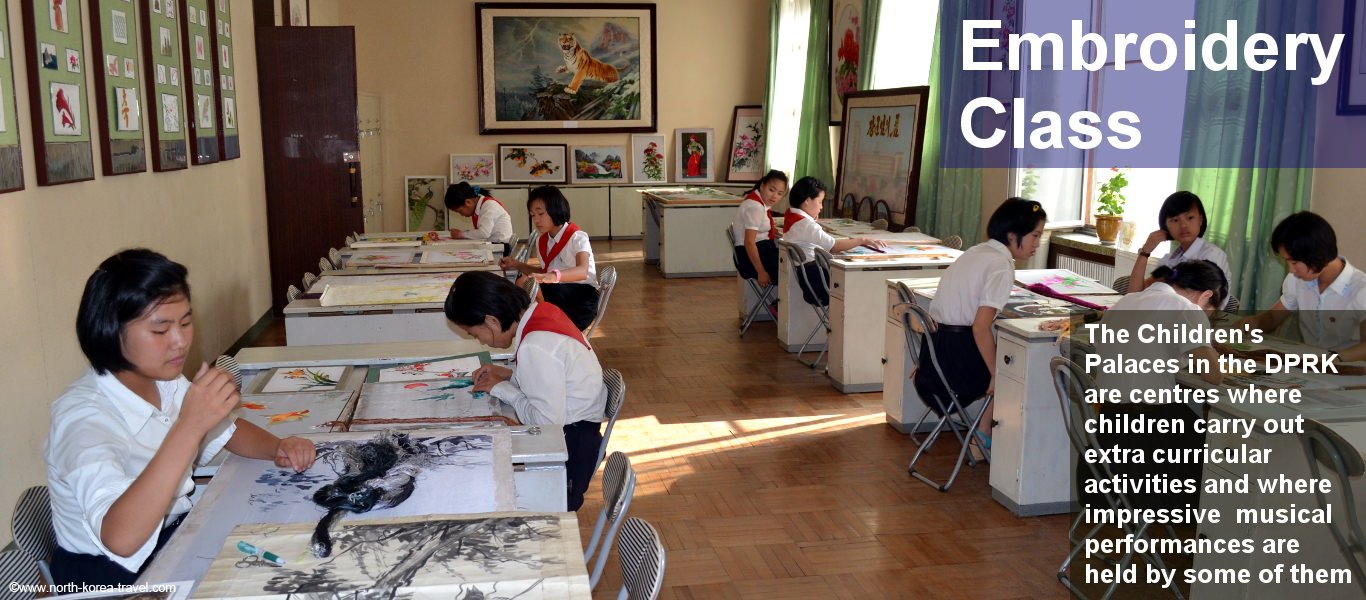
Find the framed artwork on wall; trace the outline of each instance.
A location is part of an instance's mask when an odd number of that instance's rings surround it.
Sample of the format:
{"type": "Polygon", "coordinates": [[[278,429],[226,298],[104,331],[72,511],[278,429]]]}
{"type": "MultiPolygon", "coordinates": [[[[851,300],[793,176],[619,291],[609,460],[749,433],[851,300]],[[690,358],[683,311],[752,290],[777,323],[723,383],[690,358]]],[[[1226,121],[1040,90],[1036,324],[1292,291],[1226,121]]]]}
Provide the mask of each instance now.
{"type": "Polygon", "coordinates": [[[183,51],[182,73],[190,73],[191,77],[187,85],[187,111],[182,122],[188,126],[192,164],[213,164],[221,159],[217,101],[217,83],[214,73],[215,50],[211,34],[212,26],[209,9],[217,0],[180,0],[180,13],[188,15],[181,20],[180,34],[183,51]]]}
{"type": "Polygon", "coordinates": [[[567,145],[562,144],[523,145],[515,144],[499,144],[497,157],[499,157],[498,173],[499,183],[542,183],[547,184],[564,183],[568,181],[567,145]]]}
{"type": "Polygon", "coordinates": [[[492,185],[497,183],[497,157],[493,154],[451,154],[450,159],[450,179],[451,183],[467,182],[473,185],[492,185]]]}
{"type": "Polygon", "coordinates": [[[850,93],[845,99],[836,191],[839,201],[831,204],[842,207],[847,203],[871,205],[880,200],[888,203],[895,223],[909,226],[908,215],[914,215],[919,183],[920,166],[929,91],[927,86],[850,93]]]}
{"type": "Polygon", "coordinates": [[[675,129],[675,149],[677,160],[675,167],[675,180],[680,183],[705,182],[712,182],[716,179],[713,170],[713,160],[714,130],[710,128],[701,128],[697,129],[675,129]]]}
{"type": "MultiPolygon", "coordinates": [[[[186,13],[178,11],[174,0],[166,0],[164,7],[161,0],[140,0],[140,32],[145,79],[144,86],[148,91],[147,104],[144,114],[153,169],[157,172],[186,169],[189,161],[189,130],[185,120],[186,110],[183,82],[191,78],[183,72],[184,59],[178,19],[187,18],[186,13]]],[[[133,72],[133,64],[125,59],[125,70],[133,72]]]]}
{"type": "Polygon", "coordinates": [[[623,167],[626,151],[625,146],[616,145],[594,146],[573,146],[572,151],[574,169],[572,175],[572,183],[626,183],[627,181],[623,167]]]}
{"type": "Polygon", "coordinates": [[[142,82],[138,70],[125,71],[124,64],[129,60],[136,68],[137,48],[130,38],[136,38],[136,31],[130,30],[130,22],[135,22],[134,4],[121,0],[89,0],[89,13],[93,18],[91,35],[95,56],[103,57],[102,68],[94,69],[98,124],[100,133],[99,146],[102,159],[102,173],[106,176],[145,172],[147,159],[144,132],[146,120],[142,106],[142,82]]]}
{"type": "Polygon", "coordinates": [[[864,5],[863,0],[831,0],[829,47],[830,85],[830,117],[832,126],[840,124],[843,113],[843,99],[848,93],[857,91],[860,72],[860,50],[864,5]]]}
{"type": "Polygon", "coordinates": [[[27,62],[30,115],[34,132],[34,149],[39,186],[56,185],[93,179],[92,135],[85,95],[89,92],[82,69],[84,54],[82,12],[77,4],[74,11],[67,0],[25,0],[21,3],[24,19],[23,33],[28,56],[38,58],[27,62]]]}
{"type": "Polygon", "coordinates": [[[1366,0],[1345,0],[1345,8],[1343,28],[1345,35],[1343,52],[1344,56],[1339,77],[1339,88],[1337,114],[1344,115],[1359,115],[1366,114],[1366,0]]]}
{"type": "Polygon", "coordinates": [[[479,3],[475,4],[479,70],[481,134],[522,133],[558,133],[569,129],[598,132],[656,132],[655,4],[560,3],[479,3]]]}
{"type": "Polygon", "coordinates": [[[442,176],[406,176],[405,181],[405,188],[407,203],[407,231],[440,231],[448,229],[446,208],[444,198],[447,186],[447,178],[442,176]]]}
{"type": "Polygon", "coordinates": [[[669,163],[667,155],[667,141],[664,135],[632,135],[632,183],[667,183],[667,167],[669,163]]]}
{"type": "Polygon", "coordinates": [[[214,0],[209,11],[211,48],[216,49],[212,53],[213,73],[209,80],[214,86],[218,118],[217,135],[221,160],[229,160],[239,158],[241,154],[239,138],[237,107],[235,92],[235,64],[233,48],[230,7],[231,3],[225,0],[214,0]]]}
{"type": "Polygon", "coordinates": [[[741,183],[757,182],[765,172],[764,144],[765,140],[765,116],[763,107],[758,105],[735,107],[732,120],[729,151],[727,158],[727,168],[726,181],[741,183]]]}
{"type": "Polygon", "coordinates": [[[25,186],[23,176],[22,151],[19,142],[19,130],[15,91],[15,80],[10,42],[13,29],[9,18],[8,5],[0,7],[0,192],[23,190],[25,186]]]}

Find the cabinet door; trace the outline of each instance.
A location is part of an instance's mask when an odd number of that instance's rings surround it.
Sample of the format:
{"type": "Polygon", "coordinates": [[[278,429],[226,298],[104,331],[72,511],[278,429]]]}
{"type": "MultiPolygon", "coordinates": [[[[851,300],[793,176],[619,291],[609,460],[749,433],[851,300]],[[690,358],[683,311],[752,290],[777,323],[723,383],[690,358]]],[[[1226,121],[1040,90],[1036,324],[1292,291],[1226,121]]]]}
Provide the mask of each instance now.
{"type": "Polygon", "coordinates": [[[643,236],[643,200],[641,195],[635,188],[612,187],[610,194],[611,210],[611,236],[615,239],[639,238],[643,236]]]}
{"type": "Polygon", "coordinates": [[[569,203],[572,221],[593,239],[606,238],[610,236],[610,210],[609,187],[560,187],[569,203]]]}

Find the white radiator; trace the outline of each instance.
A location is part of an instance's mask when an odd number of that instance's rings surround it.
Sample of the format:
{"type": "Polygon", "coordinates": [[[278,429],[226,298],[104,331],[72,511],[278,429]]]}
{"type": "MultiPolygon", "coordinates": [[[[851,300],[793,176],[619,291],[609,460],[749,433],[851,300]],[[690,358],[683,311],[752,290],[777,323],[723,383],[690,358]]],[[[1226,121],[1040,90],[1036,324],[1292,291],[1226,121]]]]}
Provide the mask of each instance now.
{"type": "Polygon", "coordinates": [[[1072,256],[1062,255],[1057,255],[1055,268],[1066,269],[1108,285],[1115,280],[1115,269],[1113,265],[1100,263],[1072,256]]]}

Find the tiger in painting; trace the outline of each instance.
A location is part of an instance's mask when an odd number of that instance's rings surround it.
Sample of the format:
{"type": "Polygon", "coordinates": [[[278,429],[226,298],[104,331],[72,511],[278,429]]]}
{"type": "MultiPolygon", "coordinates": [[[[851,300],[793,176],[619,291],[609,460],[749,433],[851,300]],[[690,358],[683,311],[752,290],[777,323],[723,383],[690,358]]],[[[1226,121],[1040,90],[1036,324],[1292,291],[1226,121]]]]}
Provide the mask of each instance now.
{"type": "Polygon", "coordinates": [[[611,83],[619,79],[618,68],[594,58],[579,44],[575,35],[571,33],[561,33],[559,37],[559,45],[562,52],[565,64],[557,68],[557,73],[573,73],[573,78],[571,82],[564,90],[566,94],[576,94],[585,78],[611,83]]]}

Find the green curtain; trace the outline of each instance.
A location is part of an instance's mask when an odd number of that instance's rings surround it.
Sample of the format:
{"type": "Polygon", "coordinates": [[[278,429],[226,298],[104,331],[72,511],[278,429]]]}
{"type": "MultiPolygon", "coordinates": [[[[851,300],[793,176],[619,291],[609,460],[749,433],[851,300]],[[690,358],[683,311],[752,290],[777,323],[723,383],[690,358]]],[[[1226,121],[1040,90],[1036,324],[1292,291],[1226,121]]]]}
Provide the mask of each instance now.
{"type": "Polygon", "coordinates": [[[986,95],[984,76],[962,70],[962,21],[970,19],[988,19],[991,3],[974,0],[941,0],[930,71],[928,113],[922,152],[921,171],[914,224],[924,232],[942,237],[956,234],[962,236],[965,246],[980,242],[982,226],[982,187],[981,152],[956,135],[946,146],[940,132],[958,130],[958,117],[969,100],[986,95]],[[940,164],[952,164],[955,168],[941,168],[940,164]]]}
{"type": "Polygon", "coordinates": [[[882,0],[863,0],[863,18],[860,31],[860,59],[858,90],[872,90],[873,68],[882,0]]]}
{"type": "Polygon", "coordinates": [[[803,91],[794,172],[788,175],[794,180],[806,176],[815,176],[830,186],[835,184],[830,147],[830,83],[829,44],[830,2],[822,0],[812,0],[811,5],[807,51],[807,68],[803,91]]]}
{"type": "MultiPolygon", "coordinates": [[[[779,52],[779,37],[782,0],[771,0],[770,4],[769,37],[769,60],[765,104],[765,116],[764,131],[769,132],[773,130],[774,113],[771,109],[774,105],[774,100],[779,52]]],[[[767,146],[772,140],[772,135],[765,135],[765,171],[772,166],[766,158],[772,154],[767,146]]]]}
{"type": "MultiPolygon", "coordinates": [[[[1306,78],[1278,69],[1260,73],[1247,69],[1217,72],[1199,69],[1189,75],[1178,187],[1200,195],[1208,216],[1207,239],[1226,250],[1232,274],[1230,293],[1239,298],[1244,309],[1265,310],[1278,299],[1286,268],[1266,247],[1273,227],[1286,216],[1307,207],[1311,189],[1311,169],[1254,165],[1311,165],[1314,129],[1303,124],[1315,122],[1316,91],[1306,78]]],[[[1198,0],[1196,5],[1197,37],[1202,38],[1210,28],[1222,32],[1227,21],[1237,21],[1241,46],[1247,35],[1260,31],[1278,38],[1290,32],[1317,31],[1317,3],[1307,2],[1198,0]]]]}

